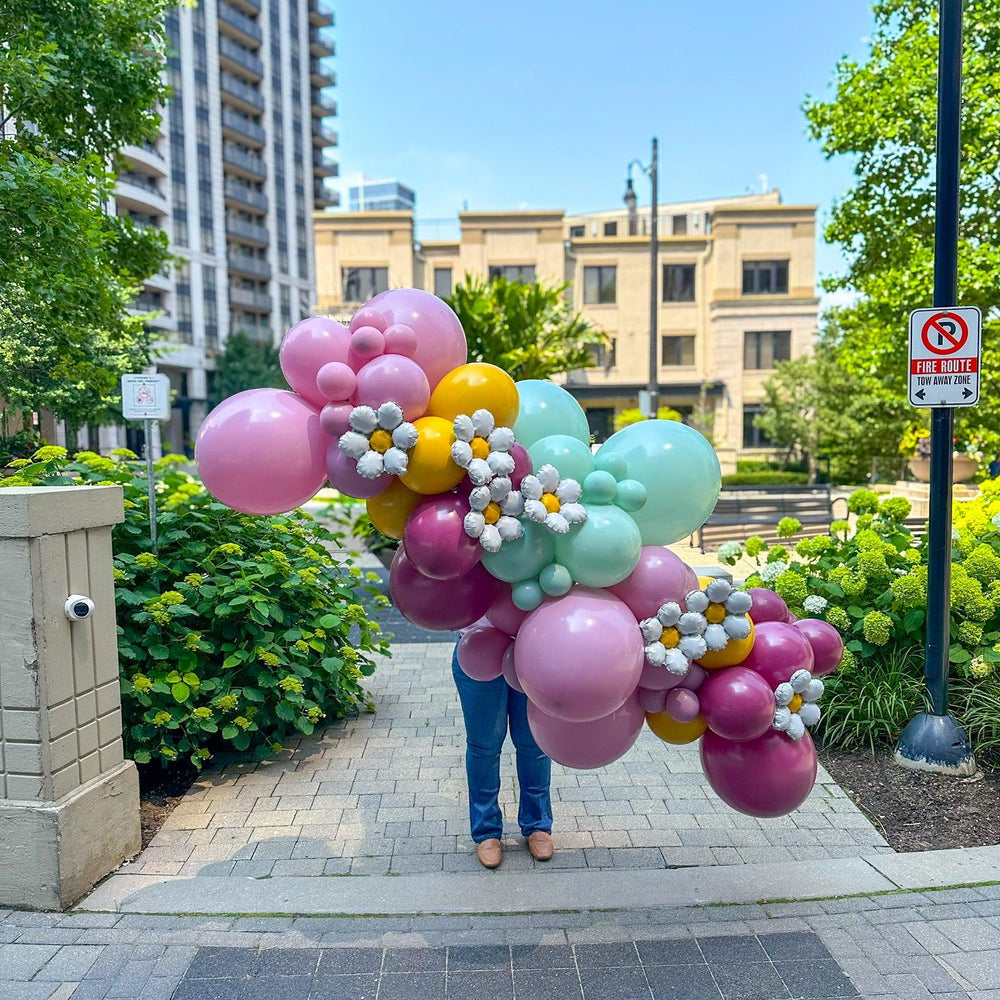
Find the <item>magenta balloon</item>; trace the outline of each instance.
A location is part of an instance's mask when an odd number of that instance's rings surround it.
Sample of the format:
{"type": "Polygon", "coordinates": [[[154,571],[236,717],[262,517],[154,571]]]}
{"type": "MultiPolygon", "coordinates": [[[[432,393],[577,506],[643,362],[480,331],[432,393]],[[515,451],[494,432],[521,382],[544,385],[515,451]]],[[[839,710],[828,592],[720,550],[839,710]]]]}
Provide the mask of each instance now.
{"type": "Polygon", "coordinates": [[[340,449],[336,438],[329,445],[326,454],[326,473],[332,486],[349,497],[357,499],[368,499],[384,492],[391,484],[393,477],[384,474],[372,479],[361,476],[357,471],[356,460],[348,457],[340,449]]]}
{"type": "Polygon", "coordinates": [[[511,643],[505,651],[502,662],[502,673],[508,685],[514,690],[520,693],[524,693],[523,689],[517,676],[514,661],[514,643],[511,643]]]}
{"type": "Polygon", "coordinates": [[[473,680],[485,682],[494,680],[502,675],[503,658],[506,651],[512,644],[511,637],[488,625],[471,628],[465,631],[458,643],[457,650],[459,665],[463,672],[473,680]]]}
{"type": "Polygon", "coordinates": [[[755,625],[766,622],[787,622],[789,611],[786,603],[778,594],[765,588],[751,588],[746,592],[751,595],[753,600],[753,605],[749,613],[751,619],[755,625]]]}
{"type": "Polygon", "coordinates": [[[281,343],[279,355],[280,366],[289,386],[308,401],[321,408],[327,401],[317,387],[317,375],[324,365],[331,362],[347,362],[350,334],[340,323],[325,317],[309,317],[292,326],[285,335],[281,343]]]}
{"type": "Polygon", "coordinates": [[[657,714],[662,713],[665,709],[667,693],[666,691],[647,688],[640,685],[637,690],[640,705],[645,713],[657,714]]]}
{"type": "Polygon", "coordinates": [[[413,421],[424,415],[430,396],[430,390],[427,378],[422,369],[410,359],[399,355],[382,355],[371,360],[360,369],[357,375],[357,387],[353,399],[354,405],[367,405],[377,409],[383,402],[392,401],[402,407],[406,421],[413,421]]]}
{"type": "Polygon", "coordinates": [[[511,449],[509,453],[514,460],[515,467],[510,477],[514,489],[519,489],[522,481],[525,476],[533,473],[533,463],[526,449],[519,444],[515,444],[511,449]]]}
{"type": "Polygon", "coordinates": [[[638,564],[625,580],[607,589],[627,604],[637,620],[655,616],[660,606],[669,601],[681,602],[688,592],[699,589],[697,575],[681,558],[668,549],[658,546],[643,546],[638,564]]]}
{"type": "Polygon", "coordinates": [[[411,357],[417,348],[417,340],[415,332],[410,327],[400,324],[395,324],[385,329],[385,349],[387,353],[411,357]]]}
{"type": "Polygon", "coordinates": [[[713,789],[726,804],[740,812],[762,818],[781,816],[794,810],[805,801],[815,783],[817,772],[817,758],[814,745],[808,732],[798,741],[772,729],[754,740],[739,742],[726,739],[709,730],[704,735],[701,742],[701,759],[706,778],[713,789]]]}
{"type": "Polygon", "coordinates": [[[404,548],[399,547],[390,567],[390,593],[394,604],[407,620],[420,627],[436,631],[453,631],[471,624],[481,617],[497,595],[501,583],[493,577],[479,564],[466,574],[454,580],[442,581],[427,577],[418,572],[406,555],[404,548]]]}
{"type": "Polygon", "coordinates": [[[819,676],[826,675],[837,669],[843,656],[843,640],[835,627],[825,621],[807,618],[796,621],[794,625],[808,640],[813,651],[814,659],[813,674],[819,676]]]}
{"type": "Polygon", "coordinates": [[[244,391],[229,397],[212,410],[202,424],[197,437],[195,461],[205,486],[222,504],[249,514],[268,515],[290,511],[311,499],[324,484],[326,478],[325,455],[330,438],[322,429],[318,410],[295,393],[279,389],[262,388],[244,391]]]}
{"type": "Polygon", "coordinates": [[[438,580],[453,580],[467,573],[479,562],[482,550],[478,540],[467,535],[462,524],[469,508],[467,500],[452,493],[428,498],[419,502],[406,521],[402,541],[407,555],[419,573],[438,580]]]}
{"type": "Polygon", "coordinates": [[[320,420],[324,431],[334,437],[338,437],[349,430],[349,418],[353,407],[346,403],[328,403],[320,412],[320,420]]]}
{"type": "Polygon", "coordinates": [[[680,723],[692,722],[699,714],[700,698],[696,693],[684,688],[676,688],[666,693],[665,702],[665,710],[671,718],[680,723]]]}
{"type": "Polygon", "coordinates": [[[662,666],[654,666],[645,661],[640,675],[639,684],[644,687],[653,690],[665,691],[681,685],[686,675],[680,675],[672,674],[662,666]]]}
{"type": "Polygon", "coordinates": [[[811,645],[803,633],[793,625],[782,622],[765,622],[755,628],[753,649],[740,665],[758,672],[773,689],[790,678],[793,673],[800,669],[813,670],[814,658],[811,645]]]}
{"type": "Polygon", "coordinates": [[[587,722],[609,714],[619,708],[634,691],[641,675],[644,656],[641,634],[628,607],[604,590],[578,588],[560,598],[547,601],[529,614],[519,630],[515,650],[515,663],[518,676],[526,694],[545,713],[572,722],[587,722]]]}
{"type": "Polygon", "coordinates": [[[567,767],[585,769],[601,767],[611,763],[625,754],[636,741],[641,731],[645,716],[637,694],[633,693],[617,710],[603,717],[586,722],[572,722],[550,716],[529,699],[527,711],[529,725],[539,747],[555,761],[567,767]]]}
{"type": "Polygon", "coordinates": [[[381,293],[370,300],[366,306],[376,308],[392,324],[403,324],[413,329],[417,340],[416,349],[411,357],[424,370],[432,390],[446,373],[466,363],[467,357],[466,339],[459,319],[445,302],[428,292],[410,288],[406,289],[394,289],[381,293]]]}
{"type": "Polygon", "coordinates": [[[521,625],[529,614],[513,604],[510,587],[504,587],[486,613],[486,617],[492,625],[511,636],[517,635],[521,625]]]}
{"type": "Polygon", "coordinates": [[[349,328],[351,333],[363,327],[372,327],[381,332],[385,332],[389,324],[385,316],[378,310],[369,306],[364,306],[354,313],[350,321],[349,328]]]}
{"type": "Polygon", "coordinates": [[[680,686],[694,691],[698,691],[709,673],[696,663],[691,663],[689,669],[680,682],[680,686]]]}
{"type": "Polygon", "coordinates": [[[730,740],[744,741],[757,738],[771,728],[776,705],[773,690],[759,674],[740,665],[711,672],[698,691],[701,713],[712,731],[730,740]]]}

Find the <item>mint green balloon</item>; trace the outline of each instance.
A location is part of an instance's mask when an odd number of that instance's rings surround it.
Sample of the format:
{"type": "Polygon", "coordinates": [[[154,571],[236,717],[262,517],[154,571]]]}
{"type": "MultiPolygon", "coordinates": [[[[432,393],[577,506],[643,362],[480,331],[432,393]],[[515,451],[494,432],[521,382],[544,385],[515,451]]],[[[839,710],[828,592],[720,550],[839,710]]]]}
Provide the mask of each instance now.
{"type": "Polygon", "coordinates": [[[586,416],[576,399],[566,390],[552,382],[535,379],[516,382],[519,399],[519,413],[513,428],[518,442],[527,449],[542,438],[555,434],[566,434],[590,446],[590,431],[586,416]]]}
{"type": "Polygon", "coordinates": [[[582,484],[583,480],[594,470],[594,459],[590,447],[574,437],[560,433],[541,438],[527,449],[535,471],[543,465],[551,463],[558,471],[561,478],[571,478],[582,484]]]}
{"type": "Polygon", "coordinates": [[[533,522],[523,521],[524,532],[520,539],[504,543],[496,553],[483,552],[482,564],[491,575],[505,582],[512,583],[535,579],[543,568],[553,561],[554,553],[554,543],[552,534],[545,528],[533,522]]]}
{"type": "Polygon", "coordinates": [[[551,596],[561,596],[567,593],[573,587],[573,580],[569,571],[559,563],[552,563],[544,568],[539,575],[539,584],[544,593],[551,596]]]}
{"type": "Polygon", "coordinates": [[[705,437],[695,430],[677,421],[657,419],[637,422],[616,433],[604,443],[596,457],[599,469],[614,455],[624,460],[629,478],[639,481],[647,490],[647,502],[631,515],[639,528],[644,545],[666,545],[687,537],[705,522],[715,506],[721,487],[721,470],[715,451],[705,437]]]}
{"type": "Polygon", "coordinates": [[[545,596],[538,582],[534,580],[529,580],[513,585],[511,594],[512,601],[516,607],[524,611],[532,611],[541,604],[545,596]]]}
{"type": "Polygon", "coordinates": [[[637,565],[642,547],[641,533],[631,515],[616,506],[608,504],[598,505],[584,504],[588,515],[587,520],[580,525],[572,528],[568,534],[557,536],[555,547],[556,560],[568,569],[574,581],[585,586],[600,588],[609,587],[624,580],[637,565]]]}

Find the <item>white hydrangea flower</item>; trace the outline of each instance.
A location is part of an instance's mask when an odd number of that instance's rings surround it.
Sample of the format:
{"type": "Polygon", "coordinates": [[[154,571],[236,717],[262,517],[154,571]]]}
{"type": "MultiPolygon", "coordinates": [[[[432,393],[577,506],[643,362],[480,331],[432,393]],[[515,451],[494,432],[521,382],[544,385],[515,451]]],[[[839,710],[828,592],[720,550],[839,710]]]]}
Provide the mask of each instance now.
{"type": "Polygon", "coordinates": [[[742,547],[738,541],[727,541],[720,545],[717,552],[717,555],[720,561],[731,564],[735,563],[742,555],[742,547]]]}
{"type": "Polygon", "coordinates": [[[827,599],[819,595],[810,595],[805,598],[803,605],[804,610],[812,614],[822,614],[828,605],[827,599]]]}
{"type": "Polygon", "coordinates": [[[778,685],[774,692],[776,707],[772,725],[774,729],[785,733],[794,740],[802,739],[807,727],[815,726],[822,715],[818,703],[824,691],[823,681],[819,678],[814,678],[809,670],[802,669],[793,673],[789,681],[778,685]]]}
{"type": "Polygon", "coordinates": [[[760,573],[761,578],[766,582],[771,583],[775,581],[775,579],[789,568],[788,563],[778,560],[773,562],[767,563],[761,568],[760,573]]]}
{"type": "Polygon", "coordinates": [[[478,539],[483,549],[488,552],[497,552],[504,542],[514,540],[523,536],[523,525],[519,519],[523,509],[523,502],[520,492],[512,490],[509,477],[497,476],[490,483],[474,487],[469,496],[470,511],[465,515],[463,524],[466,535],[478,539]]]}
{"type": "Polygon", "coordinates": [[[475,486],[486,485],[496,477],[509,477],[516,465],[513,458],[509,453],[517,441],[511,428],[495,427],[495,418],[489,410],[482,408],[475,411],[471,416],[463,414],[458,415],[453,422],[454,441],[451,451],[451,457],[456,464],[467,470],[470,480],[475,486]]]}
{"type": "Polygon", "coordinates": [[[356,461],[358,474],[365,478],[374,479],[383,474],[402,475],[407,471],[409,452],[417,442],[418,432],[413,424],[404,420],[403,409],[394,402],[389,401],[380,405],[377,410],[369,406],[355,406],[349,416],[350,429],[339,438],[339,448],[346,455],[356,461]]]}
{"type": "Polygon", "coordinates": [[[994,515],[991,519],[991,523],[992,523],[994,527],[1000,529],[1000,513],[994,515]]]}
{"type": "Polygon", "coordinates": [[[582,493],[581,485],[573,479],[560,479],[558,471],[554,466],[547,464],[540,467],[534,475],[525,476],[521,483],[520,492],[523,499],[523,515],[529,520],[544,525],[555,534],[566,534],[572,525],[584,523],[587,518],[586,508],[578,502],[582,493]]]}

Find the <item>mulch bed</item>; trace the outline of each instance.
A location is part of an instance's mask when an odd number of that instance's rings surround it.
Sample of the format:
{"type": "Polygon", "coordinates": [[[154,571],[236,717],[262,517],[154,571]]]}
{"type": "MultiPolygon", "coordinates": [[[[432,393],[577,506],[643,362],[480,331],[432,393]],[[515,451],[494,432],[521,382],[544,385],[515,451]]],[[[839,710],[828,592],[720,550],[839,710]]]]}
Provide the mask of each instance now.
{"type": "Polygon", "coordinates": [[[180,765],[167,769],[162,768],[159,764],[139,766],[140,796],[140,817],[142,833],[142,847],[145,849],[191,785],[198,773],[194,767],[180,765]]]}
{"type": "Polygon", "coordinates": [[[831,751],[821,754],[821,762],[854,802],[883,834],[894,850],[901,852],[994,845],[1000,843],[1000,776],[994,772],[980,772],[969,778],[957,778],[902,768],[893,761],[891,754],[852,753],[831,751]]]}

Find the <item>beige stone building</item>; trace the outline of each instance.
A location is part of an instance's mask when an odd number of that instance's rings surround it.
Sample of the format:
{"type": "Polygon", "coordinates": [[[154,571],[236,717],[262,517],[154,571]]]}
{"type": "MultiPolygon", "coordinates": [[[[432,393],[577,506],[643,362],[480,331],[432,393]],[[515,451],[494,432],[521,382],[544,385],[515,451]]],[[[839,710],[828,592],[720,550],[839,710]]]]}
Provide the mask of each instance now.
{"type": "MultiPolygon", "coordinates": [[[[466,274],[501,275],[511,280],[569,281],[572,306],[609,335],[609,347],[595,350],[593,367],[567,375],[565,384],[583,404],[598,441],[613,433],[615,414],[638,405],[638,394],[649,381],[650,242],[648,209],[630,218],[625,210],[572,216],[556,211],[462,212],[456,225],[415,223],[411,212],[315,213],[318,310],[342,318],[372,295],[389,287],[414,286],[445,296],[466,274]]],[[[727,472],[740,454],[757,453],[768,444],[752,424],[763,398],[763,385],[777,361],[802,355],[814,343],[819,305],[815,290],[815,206],[783,205],[777,190],[766,194],[666,205],[659,210],[658,319],[659,400],[711,432],[727,472]]]]}

